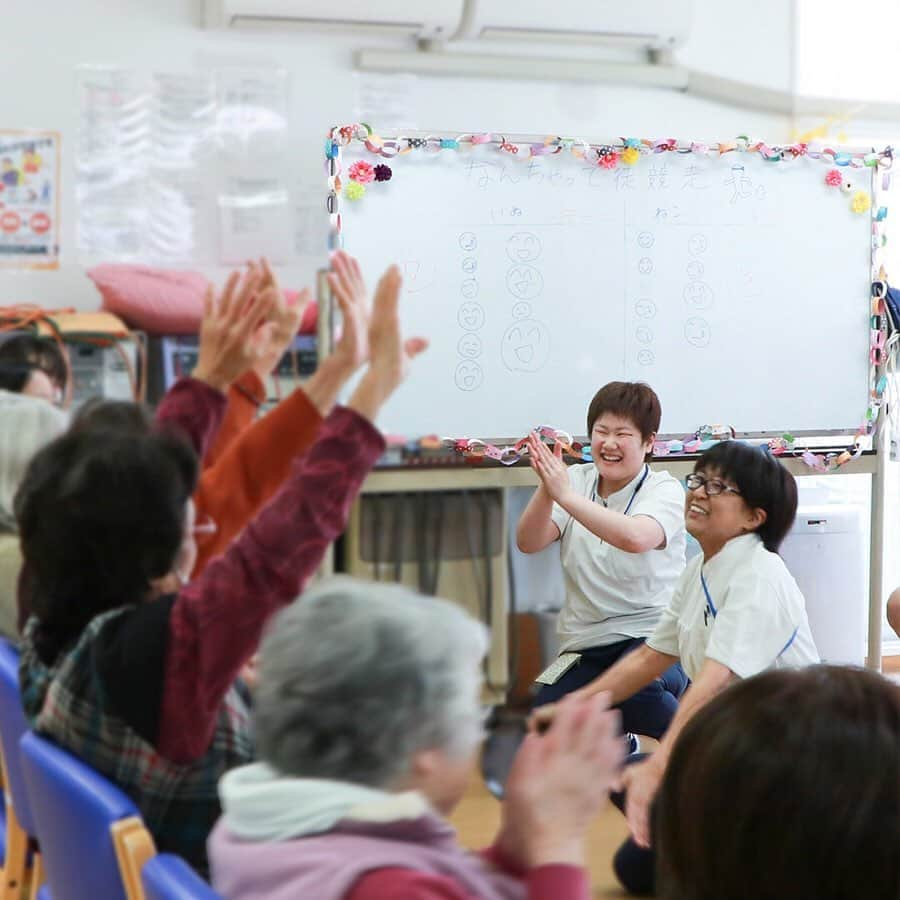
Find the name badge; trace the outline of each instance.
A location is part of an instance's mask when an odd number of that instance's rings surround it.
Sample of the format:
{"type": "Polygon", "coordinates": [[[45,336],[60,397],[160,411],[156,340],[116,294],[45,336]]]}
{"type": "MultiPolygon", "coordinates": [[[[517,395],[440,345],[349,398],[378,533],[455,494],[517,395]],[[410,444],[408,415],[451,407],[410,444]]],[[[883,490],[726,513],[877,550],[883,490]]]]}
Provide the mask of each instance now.
{"type": "Polygon", "coordinates": [[[551,685],[555,683],[572,667],[580,661],[581,654],[577,653],[563,653],[541,673],[535,679],[536,683],[551,685]]]}

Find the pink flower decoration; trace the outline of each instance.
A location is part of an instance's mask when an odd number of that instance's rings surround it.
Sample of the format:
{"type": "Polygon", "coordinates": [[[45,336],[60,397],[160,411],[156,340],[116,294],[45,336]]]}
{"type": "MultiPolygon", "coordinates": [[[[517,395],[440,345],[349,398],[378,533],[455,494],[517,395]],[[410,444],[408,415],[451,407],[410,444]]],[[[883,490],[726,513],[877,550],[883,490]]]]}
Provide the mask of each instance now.
{"type": "Polygon", "coordinates": [[[601,156],[598,160],[598,165],[605,169],[615,169],[620,160],[620,154],[617,152],[612,152],[601,156]]]}
{"type": "Polygon", "coordinates": [[[827,172],[825,179],[826,185],[840,187],[843,181],[842,173],[836,169],[832,169],[827,172]]]}
{"type": "Polygon", "coordinates": [[[367,184],[375,179],[375,171],[373,166],[367,161],[362,160],[355,163],[350,167],[348,172],[350,179],[361,184],[367,184]]]}

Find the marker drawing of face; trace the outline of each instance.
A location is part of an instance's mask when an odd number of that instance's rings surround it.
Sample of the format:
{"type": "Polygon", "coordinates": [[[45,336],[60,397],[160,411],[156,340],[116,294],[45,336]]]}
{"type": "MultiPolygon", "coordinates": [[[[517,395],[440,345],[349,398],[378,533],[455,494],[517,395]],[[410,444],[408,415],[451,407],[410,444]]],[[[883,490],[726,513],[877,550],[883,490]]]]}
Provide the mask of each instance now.
{"type": "Polygon", "coordinates": [[[683,291],[684,302],[693,309],[700,311],[709,309],[714,305],[714,295],[712,290],[707,283],[700,281],[695,281],[686,285],[683,291]]]}
{"type": "Polygon", "coordinates": [[[688,343],[694,347],[701,348],[708,346],[711,338],[711,332],[709,324],[707,320],[701,317],[691,317],[686,322],[684,326],[684,335],[688,343]]]}
{"type": "Polygon", "coordinates": [[[460,305],[457,318],[459,326],[464,330],[469,331],[476,331],[482,328],[485,323],[485,313],[484,309],[480,304],[473,302],[465,302],[460,305]]]}
{"type": "Polygon", "coordinates": [[[504,364],[510,371],[535,372],[541,369],[548,362],[550,350],[550,336],[545,324],[532,319],[523,319],[508,327],[501,340],[501,357],[504,364]]]}
{"type": "Polygon", "coordinates": [[[508,270],[506,278],[507,289],[516,298],[522,300],[530,300],[536,298],[543,290],[543,278],[539,270],[529,265],[517,265],[508,270]]]}
{"type": "Polygon", "coordinates": [[[475,333],[466,333],[460,339],[457,346],[457,351],[459,355],[470,359],[474,359],[482,355],[483,349],[483,345],[481,340],[475,333]]]}
{"type": "Polygon", "coordinates": [[[467,392],[476,390],[482,385],[484,376],[482,368],[477,362],[470,360],[464,360],[457,365],[454,375],[454,380],[458,389],[467,392]]]}
{"type": "Polygon", "coordinates": [[[516,232],[507,241],[506,250],[508,257],[515,263],[524,263],[533,261],[540,256],[542,248],[541,242],[534,234],[527,232],[516,232]]]}

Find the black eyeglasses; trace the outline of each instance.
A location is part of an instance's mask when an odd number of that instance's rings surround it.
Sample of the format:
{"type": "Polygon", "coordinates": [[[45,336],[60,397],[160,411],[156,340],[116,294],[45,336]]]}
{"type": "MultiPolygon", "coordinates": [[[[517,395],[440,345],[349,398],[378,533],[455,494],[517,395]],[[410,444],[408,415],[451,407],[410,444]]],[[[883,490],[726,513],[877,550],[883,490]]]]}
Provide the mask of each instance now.
{"type": "Polygon", "coordinates": [[[740,490],[727,484],[720,479],[715,478],[709,479],[704,475],[699,473],[692,473],[685,478],[685,484],[689,490],[695,491],[705,486],[706,492],[708,496],[715,496],[725,493],[732,493],[740,495],[740,490]]]}

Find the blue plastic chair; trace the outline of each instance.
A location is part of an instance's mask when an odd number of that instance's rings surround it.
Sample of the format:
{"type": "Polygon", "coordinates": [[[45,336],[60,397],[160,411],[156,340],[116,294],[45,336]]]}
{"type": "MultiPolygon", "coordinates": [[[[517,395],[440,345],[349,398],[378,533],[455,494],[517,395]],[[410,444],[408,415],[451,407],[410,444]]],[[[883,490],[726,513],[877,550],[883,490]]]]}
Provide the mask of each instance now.
{"type": "Polygon", "coordinates": [[[220,896],[181,857],[171,854],[159,854],[151,859],[144,865],[141,875],[145,900],[221,900],[220,896]]]}
{"type": "Polygon", "coordinates": [[[145,862],[155,854],[155,848],[132,800],[116,786],[76,757],[30,731],[24,735],[20,742],[22,768],[51,896],[75,900],[130,900],[141,896],[140,873],[145,862]]]}
{"type": "Polygon", "coordinates": [[[6,802],[3,829],[5,852],[3,897],[17,897],[32,862],[39,866],[36,853],[30,860],[29,845],[34,840],[35,829],[21,767],[19,743],[28,728],[22,707],[18,676],[19,652],[10,642],[0,639],[0,745],[3,760],[6,802]]]}

